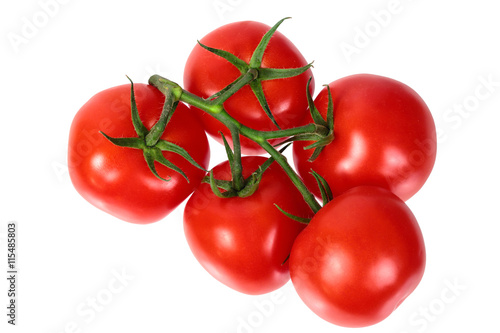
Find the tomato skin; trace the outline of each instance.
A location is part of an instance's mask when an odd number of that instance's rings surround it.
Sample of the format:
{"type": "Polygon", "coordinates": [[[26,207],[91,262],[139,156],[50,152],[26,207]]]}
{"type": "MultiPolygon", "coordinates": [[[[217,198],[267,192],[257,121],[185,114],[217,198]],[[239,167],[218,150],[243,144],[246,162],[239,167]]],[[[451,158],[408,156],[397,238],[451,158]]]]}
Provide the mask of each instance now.
{"type": "Polygon", "coordinates": [[[324,319],[334,324],[347,327],[362,327],[376,324],[389,316],[416,287],[423,276],[426,256],[424,242],[420,228],[414,216],[405,203],[392,193],[382,188],[367,186],[362,186],[349,190],[326,205],[318,212],[294,243],[290,257],[290,271],[293,284],[299,296],[311,310],[324,319]]]}
{"type": "MultiPolygon", "coordinates": [[[[199,96],[206,98],[216,93],[238,78],[241,74],[237,68],[224,59],[196,45],[189,56],[185,66],[184,77],[184,85],[185,89],[199,96]]],[[[263,81],[262,85],[269,107],[277,122],[282,129],[295,127],[300,124],[307,112],[306,88],[308,79],[314,76],[309,68],[305,73],[291,78],[263,81]]],[[[232,23],[222,26],[211,32],[199,41],[205,45],[231,52],[238,57],[248,63],[254,50],[270,27],[262,23],[250,21],[232,23]]],[[[268,131],[277,129],[265,113],[248,84],[228,99],[224,104],[226,111],[237,120],[244,125],[257,130],[264,130],[268,131]]],[[[308,64],[298,49],[293,45],[291,41],[277,30],[270,41],[264,54],[261,67],[266,68],[298,68],[308,64]]],[[[198,111],[207,132],[218,141],[222,143],[220,133],[221,130],[231,144],[231,136],[228,129],[210,116],[198,109],[198,111]]],[[[254,142],[242,136],[241,141],[243,154],[254,155],[265,153],[263,149],[254,142]]],[[[311,95],[314,91],[314,79],[310,86],[311,95]]],[[[280,140],[271,140],[271,143],[276,143],[280,140]]]]}
{"type": "MultiPolygon", "coordinates": [[[[362,185],[372,185],[388,189],[406,201],[422,187],[432,171],[436,157],[437,144],[435,124],[431,114],[425,103],[417,93],[405,84],[389,78],[368,74],[358,74],[339,79],[330,84],[334,108],[334,141],[326,147],[315,161],[309,162],[312,151],[302,149],[313,142],[295,142],[293,151],[295,166],[309,188],[318,196],[321,196],[315,180],[310,173],[311,168],[325,178],[330,185],[335,196],[351,188],[362,185]]],[[[314,103],[326,120],[328,94],[325,87],[316,98],[314,103]]],[[[313,122],[309,116],[305,122],[313,122]]]]}
{"type": "MultiPolygon", "coordinates": [[[[184,229],[187,241],[195,257],[206,270],[219,281],[233,289],[246,294],[262,294],[270,292],[284,285],[289,279],[288,261],[282,264],[288,256],[294,240],[305,225],[290,219],[280,212],[274,205],[274,202],[289,213],[303,217],[311,217],[313,214],[298,191],[278,164],[274,162],[264,173],[258,189],[253,195],[245,198],[220,198],[214,195],[208,184],[201,184],[187,202],[184,214],[184,229]]],[[[267,159],[257,156],[247,156],[242,159],[244,175],[246,178],[267,159]]],[[[231,179],[228,161],[214,167],[214,176],[218,179],[231,179]]]]}
{"type": "MultiPolygon", "coordinates": [[[[69,174],[76,190],[91,204],[112,215],[128,222],[143,224],[154,222],[164,218],[190,194],[202,180],[205,172],[196,168],[176,154],[164,152],[165,157],[183,170],[189,178],[190,184],[178,173],[156,163],[157,172],[164,178],[172,177],[169,182],[161,181],[152,174],[145,161],[141,150],[119,147],[106,140],[99,130],[112,137],[137,137],[131,120],[130,85],[121,85],[103,91],[95,95],[79,110],[74,119],[70,130],[68,154],[69,174]]],[[[186,149],[197,162],[204,167],[208,167],[210,152],[206,135],[200,123],[185,104],[180,103],[161,138],[174,143],[186,149]],[[189,134],[185,131],[188,126],[189,134]]],[[[165,98],[163,94],[153,87],[145,84],[135,84],[134,88],[139,114],[146,128],[151,128],[160,116],[165,98]]]]}

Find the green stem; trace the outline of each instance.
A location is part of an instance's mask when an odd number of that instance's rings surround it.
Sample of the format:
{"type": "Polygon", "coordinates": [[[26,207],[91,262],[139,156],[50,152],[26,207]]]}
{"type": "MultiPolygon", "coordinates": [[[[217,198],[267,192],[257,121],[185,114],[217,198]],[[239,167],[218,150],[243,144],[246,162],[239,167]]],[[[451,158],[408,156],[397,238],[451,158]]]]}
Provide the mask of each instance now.
{"type": "Polygon", "coordinates": [[[180,100],[188,104],[200,109],[209,113],[213,116],[224,111],[223,106],[219,104],[215,104],[202,98],[187,91],[183,90],[180,100]]]}
{"type": "Polygon", "coordinates": [[[217,98],[209,101],[209,103],[218,105],[222,105],[225,101],[244,86],[249,83],[256,79],[258,75],[258,71],[255,69],[249,69],[246,73],[239,77],[236,81],[232,83],[217,94],[217,98]]]}
{"type": "Polygon", "coordinates": [[[321,209],[321,205],[317,202],[314,196],[308,189],[297,174],[291,167],[284,156],[278,151],[270,144],[266,141],[259,145],[268,152],[282,168],[302,195],[304,199],[313,211],[315,214],[321,209]]]}
{"type": "MultiPolygon", "coordinates": [[[[291,167],[284,156],[266,140],[270,139],[287,137],[294,135],[309,133],[313,133],[324,134],[325,130],[322,126],[315,124],[311,124],[291,129],[272,131],[261,131],[250,128],[242,124],[228,114],[221,104],[213,104],[217,99],[210,101],[204,99],[182,89],[179,100],[198,108],[208,113],[221,122],[233,132],[233,143],[235,137],[234,133],[238,133],[252,140],[258,144],[271,155],[287,174],[302,195],[304,199],[315,214],[322,207],[316,200],[313,194],[307,188],[295,171],[291,167]]],[[[150,78],[149,83],[163,92],[168,90],[164,85],[174,85],[180,88],[177,84],[173,82],[156,75],[150,78]]],[[[248,80],[247,76],[243,75],[240,80],[248,80]]]]}
{"type": "Polygon", "coordinates": [[[242,171],[243,171],[242,167],[241,152],[240,137],[240,133],[238,129],[234,126],[230,126],[229,128],[231,132],[233,145],[233,152],[232,175],[233,187],[238,193],[245,186],[245,182],[242,171]]]}
{"type": "Polygon", "coordinates": [[[155,146],[160,139],[165,130],[166,126],[173,114],[175,110],[176,106],[176,98],[174,93],[172,87],[166,87],[164,94],[165,94],[165,100],[162,112],[159,119],[153,126],[149,132],[145,137],[145,141],[147,146],[151,147],[155,146]]]}
{"type": "Polygon", "coordinates": [[[289,137],[293,136],[307,133],[311,134],[328,135],[329,129],[326,127],[312,123],[298,127],[288,129],[272,131],[259,131],[258,135],[266,140],[273,139],[289,137]]]}
{"type": "Polygon", "coordinates": [[[168,90],[171,89],[175,96],[176,100],[179,100],[180,95],[183,94],[183,90],[178,84],[163,77],[155,74],[156,75],[151,76],[149,80],[149,84],[154,86],[161,92],[165,95],[166,95],[168,90]]]}
{"type": "Polygon", "coordinates": [[[184,90],[176,83],[158,75],[152,75],[149,80],[149,84],[157,88],[161,92],[165,95],[168,94],[168,90],[174,87],[173,91],[175,96],[177,100],[181,100],[186,103],[201,109],[210,113],[215,114],[221,112],[223,109],[222,105],[214,104],[189,92],[184,90]]]}

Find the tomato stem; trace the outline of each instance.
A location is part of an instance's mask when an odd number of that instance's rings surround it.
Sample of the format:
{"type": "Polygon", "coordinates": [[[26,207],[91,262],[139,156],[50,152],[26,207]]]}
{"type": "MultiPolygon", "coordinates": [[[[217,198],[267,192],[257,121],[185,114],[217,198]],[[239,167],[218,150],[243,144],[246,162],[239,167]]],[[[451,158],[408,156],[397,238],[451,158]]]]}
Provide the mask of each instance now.
{"type": "Polygon", "coordinates": [[[233,149],[233,153],[232,174],[233,187],[239,192],[245,185],[245,181],[243,175],[241,156],[240,134],[239,130],[235,127],[231,125],[230,130],[232,135],[233,149]]]}
{"type": "Polygon", "coordinates": [[[313,194],[309,190],[300,178],[287,161],[286,157],[278,151],[270,144],[266,141],[259,145],[268,152],[282,168],[289,177],[292,182],[296,187],[302,195],[304,199],[315,214],[323,207],[319,204],[316,200],[313,194]]]}
{"type": "Polygon", "coordinates": [[[207,98],[212,104],[218,105],[222,105],[227,99],[233,95],[244,86],[249,83],[255,80],[258,75],[258,71],[255,69],[249,69],[246,73],[242,74],[239,78],[227,86],[219,92],[211,97],[207,98]]]}
{"type": "Polygon", "coordinates": [[[166,87],[164,94],[166,96],[162,112],[159,119],[153,126],[149,132],[145,137],[145,141],[147,146],[151,147],[155,146],[160,139],[162,135],[165,130],[167,124],[171,118],[175,110],[177,103],[175,95],[173,91],[173,87],[169,86],[171,87],[166,87]]]}
{"type": "Polygon", "coordinates": [[[260,131],[256,135],[260,136],[266,140],[284,138],[304,134],[311,134],[311,135],[315,134],[321,136],[327,135],[330,130],[326,127],[313,123],[311,123],[306,125],[298,127],[287,129],[271,131],[260,131]]]}
{"type": "MultiPolygon", "coordinates": [[[[239,82],[234,82],[231,87],[226,90],[217,98],[213,100],[204,99],[185,90],[178,96],[179,100],[198,108],[214,117],[231,130],[233,142],[234,155],[239,156],[233,159],[232,167],[234,186],[239,188],[241,179],[238,175],[241,173],[241,151],[239,145],[239,135],[245,136],[258,144],[271,155],[282,168],[302,195],[304,199],[315,214],[322,206],[316,200],[314,196],[307,188],[300,178],[280,152],[267,141],[268,139],[283,138],[294,136],[307,135],[307,139],[315,135],[319,140],[329,133],[329,129],[324,126],[313,123],[300,127],[289,129],[273,131],[261,131],[250,128],[242,124],[235,119],[224,109],[223,105],[215,102],[228,91],[233,89],[233,87],[243,87],[239,82]]],[[[149,79],[149,83],[157,88],[164,94],[181,87],[179,85],[158,75],[154,75],[149,79]]],[[[246,75],[242,75],[239,80],[246,82],[250,77],[246,75]]]]}

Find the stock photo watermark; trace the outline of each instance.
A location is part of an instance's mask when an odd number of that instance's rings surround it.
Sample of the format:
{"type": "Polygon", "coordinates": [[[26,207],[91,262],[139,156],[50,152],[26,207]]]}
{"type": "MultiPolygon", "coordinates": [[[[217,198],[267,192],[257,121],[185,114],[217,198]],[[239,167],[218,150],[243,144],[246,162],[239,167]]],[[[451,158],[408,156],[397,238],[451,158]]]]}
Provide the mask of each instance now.
{"type": "Polygon", "coordinates": [[[148,83],[150,77],[156,74],[164,73],[168,72],[167,68],[163,68],[165,67],[161,64],[159,63],[154,64],[155,65],[149,64],[145,65],[143,71],[144,73],[142,77],[142,81],[140,82],[148,83]]]}
{"type": "Polygon", "coordinates": [[[67,4],[72,0],[41,0],[37,2],[37,8],[30,14],[26,16],[22,16],[20,19],[20,25],[16,31],[11,31],[7,33],[7,38],[9,41],[12,48],[16,54],[20,52],[21,48],[25,46],[38,36],[41,31],[48,26],[52,19],[54,19],[59,14],[61,7],[67,4]]]}
{"type": "MultiPolygon", "coordinates": [[[[90,131],[85,129],[83,133],[84,138],[74,147],[71,147],[72,151],[72,160],[63,162],[56,160],[51,162],[50,166],[54,174],[60,183],[61,183],[69,179],[69,168],[79,167],[84,161],[85,157],[90,155],[96,148],[105,142],[105,139],[103,135],[98,132],[102,130],[105,132],[116,128],[111,119],[107,118],[103,118],[95,129],[90,131]]],[[[117,100],[115,105],[113,106],[119,109],[125,105],[126,105],[126,101],[121,100],[117,100]]],[[[118,118],[122,118],[126,116],[123,112],[118,118]]]]}
{"type": "Polygon", "coordinates": [[[69,169],[67,164],[59,161],[52,161],[51,164],[51,168],[54,174],[59,182],[62,183],[66,180],[69,179],[69,169]]]}
{"type": "Polygon", "coordinates": [[[404,2],[410,2],[413,0],[390,0],[385,7],[385,8],[377,10],[372,10],[369,14],[370,18],[362,25],[358,25],[353,28],[354,33],[349,41],[342,41],[339,45],[341,51],[347,63],[351,63],[353,61],[353,57],[361,54],[365,49],[369,47],[372,42],[381,35],[381,33],[391,25],[395,17],[401,14],[405,8],[404,2]]]}
{"type": "Polygon", "coordinates": [[[408,321],[409,326],[407,329],[397,332],[400,333],[424,333],[435,323],[450,310],[454,303],[456,303],[463,294],[467,290],[467,286],[457,278],[452,279],[444,279],[441,290],[436,296],[427,303],[422,305],[409,316],[408,321]]]}
{"type": "Polygon", "coordinates": [[[397,186],[399,184],[403,183],[408,179],[423,165],[431,158],[435,156],[437,148],[436,140],[432,139],[427,139],[419,140],[417,139],[413,142],[416,148],[409,153],[408,158],[408,164],[406,165],[397,167],[396,171],[393,175],[389,175],[385,176],[387,183],[393,185],[397,186]]]}
{"type": "Polygon", "coordinates": [[[83,333],[86,327],[96,320],[107,308],[109,308],[118,295],[124,292],[129,285],[129,283],[135,279],[135,277],[127,272],[125,267],[120,270],[112,269],[111,272],[112,277],[107,282],[105,286],[83,300],[75,306],[75,315],[74,319],[67,321],[62,328],[56,331],[52,331],[49,333],[83,333]]]}
{"type": "Polygon", "coordinates": [[[233,12],[236,9],[245,1],[243,0],[214,0],[212,4],[213,8],[220,20],[224,20],[226,17],[227,13],[233,12]]]}
{"type": "Polygon", "coordinates": [[[439,145],[449,140],[450,136],[457,131],[463,126],[464,122],[480,110],[482,104],[491,99],[499,92],[500,85],[500,81],[491,74],[485,75],[479,75],[476,80],[477,81],[475,87],[459,101],[454,103],[443,112],[440,121],[437,125],[437,138],[439,145]]]}
{"type": "Polygon", "coordinates": [[[286,302],[288,298],[289,288],[282,288],[265,296],[267,298],[261,298],[253,302],[253,309],[246,314],[238,316],[237,321],[237,326],[233,332],[240,333],[252,333],[256,332],[275,314],[277,309],[286,302]]]}
{"type": "Polygon", "coordinates": [[[18,292],[18,253],[17,255],[18,247],[18,223],[14,221],[7,222],[5,233],[0,234],[0,238],[2,245],[5,239],[7,253],[6,256],[7,293],[6,291],[7,299],[7,304],[6,308],[7,312],[7,323],[11,325],[16,325],[18,317],[18,302],[17,298],[18,292]]]}

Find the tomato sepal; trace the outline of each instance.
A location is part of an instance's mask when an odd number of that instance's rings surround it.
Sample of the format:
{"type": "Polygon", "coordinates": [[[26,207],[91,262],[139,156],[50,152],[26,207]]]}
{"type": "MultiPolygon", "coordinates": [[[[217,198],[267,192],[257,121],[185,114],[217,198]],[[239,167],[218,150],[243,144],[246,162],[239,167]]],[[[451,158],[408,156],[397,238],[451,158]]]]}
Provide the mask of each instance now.
{"type": "Polygon", "coordinates": [[[214,175],[213,174],[213,170],[210,170],[209,177],[209,182],[211,189],[214,194],[215,195],[220,198],[229,198],[237,196],[237,194],[231,186],[229,188],[225,187],[227,188],[226,192],[221,192],[219,189],[218,183],[221,185],[222,181],[215,179],[214,175]]]}
{"type": "Polygon", "coordinates": [[[282,129],[281,128],[278,124],[271,111],[265,96],[262,85],[260,80],[255,80],[257,81],[253,81],[249,84],[253,92],[260,104],[264,111],[268,117],[278,129],[282,129]]]}
{"type": "Polygon", "coordinates": [[[324,206],[333,199],[333,194],[331,189],[329,185],[325,179],[320,175],[318,173],[311,169],[311,170],[310,174],[316,179],[321,195],[323,203],[323,207],[324,206]]]}
{"type": "Polygon", "coordinates": [[[200,46],[206,50],[226,60],[236,67],[242,73],[244,73],[248,71],[249,67],[249,65],[244,61],[233,54],[227,51],[210,47],[206,45],[205,45],[199,41],[197,41],[200,46]]]}
{"type": "Polygon", "coordinates": [[[207,183],[211,185],[213,184],[215,186],[219,189],[225,190],[226,191],[230,191],[233,189],[231,181],[216,179],[212,176],[212,178],[209,174],[209,176],[205,176],[202,180],[203,183],[207,183]]]}
{"type": "MultiPolygon", "coordinates": [[[[334,110],[332,94],[328,85],[325,85],[328,91],[328,100],[327,113],[326,126],[329,130],[328,135],[310,145],[304,147],[305,150],[314,149],[313,153],[309,159],[310,162],[314,161],[321,153],[325,147],[333,141],[335,137],[334,132],[334,119],[333,112],[334,110]]],[[[325,120],[323,119],[318,110],[315,106],[311,96],[307,88],[308,102],[309,102],[311,115],[315,121],[319,121],[320,124],[325,124],[325,120]]]]}
{"type": "Polygon", "coordinates": [[[194,166],[197,168],[206,172],[208,172],[208,171],[195,161],[191,156],[185,149],[178,145],[168,141],[162,139],[161,138],[155,146],[157,148],[161,150],[162,151],[167,151],[175,153],[179,155],[189,162],[194,166]]]}
{"type": "Polygon", "coordinates": [[[147,147],[143,139],[139,138],[132,137],[128,138],[114,138],[109,136],[100,130],[99,133],[101,134],[108,140],[115,145],[118,146],[126,148],[144,149],[147,148],[147,147]]]}
{"type": "Polygon", "coordinates": [[[161,177],[158,173],[155,166],[155,161],[181,174],[186,180],[189,184],[189,180],[185,173],[179,168],[165,158],[159,149],[154,147],[148,147],[142,151],[146,162],[150,170],[155,176],[161,180],[166,181],[170,181],[171,177],[165,178],[161,177]]]}
{"type": "Polygon", "coordinates": [[[100,132],[105,138],[115,145],[126,148],[139,149],[143,151],[144,158],[151,172],[159,179],[165,181],[169,181],[171,177],[165,178],[161,177],[156,170],[155,161],[182,175],[189,184],[190,181],[186,174],[177,166],[165,158],[161,151],[172,152],[178,154],[194,166],[206,172],[208,171],[195,161],[185,149],[171,142],[160,139],[178,104],[180,95],[176,85],[168,85],[162,92],[165,96],[165,100],[159,120],[154,124],[150,130],[147,129],[140,118],[135,96],[133,81],[127,76],[131,84],[131,95],[130,99],[131,103],[131,116],[134,129],[138,137],[115,138],[108,135],[101,131],[100,132]]]}
{"type": "Polygon", "coordinates": [[[139,114],[135,97],[134,88],[134,84],[130,77],[126,76],[129,81],[130,81],[131,85],[131,93],[130,91],[131,99],[131,107],[132,121],[134,128],[136,132],[140,138],[145,138],[148,133],[147,129],[140,118],[139,114]]]}
{"type": "Polygon", "coordinates": [[[274,146],[276,147],[288,143],[296,141],[313,141],[313,143],[303,148],[304,149],[314,149],[313,153],[309,159],[309,161],[314,161],[319,155],[323,151],[324,147],[331,143],[335,139],[334,132],[333,103],[331,97],[330,89],[328,91],[330,95],[327,117],[326,120],[321,116],[313,101],[309,90],[310,78],[308,82],[306,91],[310,112],[315,128],[313,132],[307,133],[301,133],[290,137],[284,141],[274,146]]]}
{"type": "MultiPolygon", "coordinates": [[[[279,205],[275,204],[273,205],[282,213],[286,216],[293,220],[306,225],[311,221],[311,218],[305,218],[299,217],[295,215],[289,213],[282,209],[279,205]]],[[[288,260],[288,257],[287,258],[288,260]]],[[[286,260],[285,261],[286,263],[286,260]]]]}
{"type": "Polygon", "coordinates": [[[265,50],[267,47],[271,38],[280,25],[286,20],[292,18],[290,17],[285,17],[279,21],[265,34],[256,48],[250,60],[249,65],[252,68],[260,68],[265,50]]]}
{"type": "Polygon", "coordinates": [[[311,116],[312,116],[313,121],[317,124],[327,127],[328,123],[322,117],[314,103],[313,99],[309,91],[310,91],[309,88],[312,78],[313,77],[309,78],[307,85],[306,94],[306,95],[311,116]]]}

